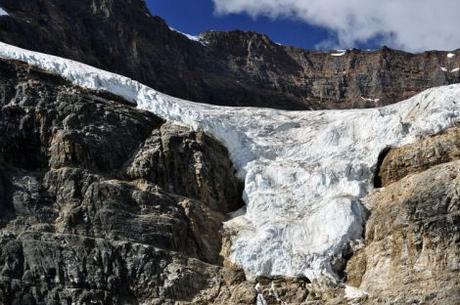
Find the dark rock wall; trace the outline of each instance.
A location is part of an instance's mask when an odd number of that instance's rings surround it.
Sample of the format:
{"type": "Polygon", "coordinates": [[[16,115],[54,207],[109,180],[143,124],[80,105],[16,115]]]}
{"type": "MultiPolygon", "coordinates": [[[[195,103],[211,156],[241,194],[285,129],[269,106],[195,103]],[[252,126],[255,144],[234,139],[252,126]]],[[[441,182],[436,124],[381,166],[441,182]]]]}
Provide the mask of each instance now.
{"type": "Polygon", "coordinates": [[[241,207],[242,184],[235,178],[234,170],[224,147],[201,132],[196,132],[167,123],[150,113],[141,111],[106,93],[83,90],[58,78],[20,63],[0,61],[0,304],[138,304],[146,299],[153,304],[167,304],[174,301],[190,300],[202,289],[212,286],[220,262],[221,226],[228,213],[241,207]]]}
{"type": "MultiPolygon", "coordinates": [[[[247,304],[255,304],[257,295],[254,282],[245,281],[244,273],[235,266],[222,266],[222,244],[221,225],[228,213],[241,207],[241,183],[237,180],[226,149],[200,131],[194,132],[164,121],[150,113],[137,110],[118,97],[73,86],[60,78],[20,63],[0,60],[0,304],[247,304]]],[[[307,51],[275,44],[263,35],[237,31],[228,33],[212,32],[203,34],[205,45],[191,41],[168,28],[160,18],[150,16],[142,0],[1,0],[0,4],[11,16],[0,17],[0,40],[26,48],[74,59],[131,77],[167,93],[180,97],[217,104],[263,106],[289,109],[371,107],[393,103],[433,86],[459,82],[459,74],[448,72],[460,65],[460,53],[448,60],[445,52],[406,53],[385,48],[371,52],[352,50],[337,58],[323,52],[307,51]]],[[[360,300],[345,300],[343,287],[328,288],[302,279],[257,279],[269,305],[279,303],[272,289],[285,302],[299,304],[458,304],[460,300],[459,265],[459,160],[460,135],[458,127],[406,146],[390,149],[382,154],[376,180],[381,187],[365,199],[369,214],[363,247],[357,247],[346,268],[346,284],[366,290],[370,294],[360,300]]]]}

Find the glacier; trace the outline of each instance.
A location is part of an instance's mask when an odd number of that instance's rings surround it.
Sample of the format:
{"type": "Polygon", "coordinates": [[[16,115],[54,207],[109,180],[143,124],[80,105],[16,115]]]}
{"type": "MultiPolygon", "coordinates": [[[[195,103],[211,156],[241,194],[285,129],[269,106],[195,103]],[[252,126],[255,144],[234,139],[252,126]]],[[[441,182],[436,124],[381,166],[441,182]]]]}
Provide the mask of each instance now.
{"type": "Polygon", "coordinates": [[[183,100],[166,95],[128,78],[70,60],[25,50],[0,42],[0,58],[22,61],[54,74],[60,75],[74,84],[90,89],[107,91],[123,97],[134,104],[140,109],[150,111],[163,118],[196,130],[201,129],[222,142],[227,148],[239,176],[245,183],[243,198],[247,206],[224,224],[224,229],[231,237],[231,251],[230,260],[244,269],[248,278],[253,279],[259,276],[305,276],[312,280],[325,278],[337,281],[336,263],[343,251],[362,238],[364,219],[364,198],[373,188],[373,179],[379,154],[387,147],[410,143],[422,136],[436,133],[448,128],[459,121],[460,84],[429,89],[407,100],[385,107],[369,109],[311,111],[286,111],[261,108],[216,106],[183,100]]]}

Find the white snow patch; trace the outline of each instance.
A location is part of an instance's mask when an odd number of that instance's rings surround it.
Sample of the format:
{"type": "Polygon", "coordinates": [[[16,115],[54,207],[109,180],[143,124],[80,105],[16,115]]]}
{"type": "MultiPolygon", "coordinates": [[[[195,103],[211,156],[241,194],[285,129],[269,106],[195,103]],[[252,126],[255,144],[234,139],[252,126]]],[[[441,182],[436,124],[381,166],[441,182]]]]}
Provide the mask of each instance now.
{"type": "Polygon", "coordinates": [[[351,286],[345,285],[345,298],[347,298],[348,300],[359,299],[368,296],[368,293],[365,291],[351,286]]]}
{"type": "Polygon", "coordinates": [[[373,99],[371,98],[366,98],[361,96],[360,98],[364,101],[367,101],[376,103],[380,101],[380,99],[378,98],[373,99]]]}
{"type": "Polygon", "coordinates": [[[331,53],[330,55],[336,57],[340,57],[346,54],[346,50],[339,50],[339,51],[335,53],[331,53]]]}
{"type": "Polygon", "coordinates": [[[451,58],[455,57],[455,54],[453,53],[448,53],[447,56],[447,58],[451,58]]]}
{"type": "Polygon", "coordinates": [[[258,283],[255,285],[255,289],[257,293],[256,304],[257,305],[267,305],[267,303],[263,295],[263,293],[261,289],[260,288],[260,284],[258,283]]]}
{"type": "Polygon", "coordinates": [[[4,10],[4,9],[0,7],[0,16],[9,16],[8,12],[4,10]]]}
{"type": "Polygon", "coordinates": [[[460,120],[460,84],[430,89],[408,100],[386,107],[369,109],[313,111],[285,111],[259,108],[239,107],[226,107],[195,103],[171,97],[125,77],[91,67],[74,61],[29,51],[5,44],[0,42],[0,57],[22,61],[62,76],[76,85],[92,89],[109,91],[137,104],[138,108],[148,110],[166,119],[196,129],[200,128],[222,142],[228,150],[240,177],[245,181],[244,199],[246,203],[246,213],[225,223],[225,229],[235,231],[232,243],[230,260],[243,267],[250,280],[259,275],[270,276],[305,276],[313,280],[323,277],[336,278],[331,261],[351,242],[361,238],[364,219],[360,201],[373,187],[372,181],[379,153],[386,147],[411,143],[423,135],[437,133],[460,120]]]}
{"type": "Polygon", "coordinates": [[[271,285],[269,291],[269,296],[270,296],[274,297],[279,304],[284,305],[288,305],[288,303],[284,302],[280,297],[278,292],[273,281],[272,280],[271,285]]]}
{"type": "Polygon", "coordinates": [[[453,69],[449,72],[453,73],[458,72],[460,69],[460,67],[458,67],[453,69]]]}
{"type": "Polygon", "coordinates": [[[262,293],[259,293],[257,294],[256,305],[267,305],[267,303],[262,293]]]}
{"type": "Polygon", "coordinates": [[[169,29],[178,33],[185,36],[186,37],[190,40],[194,41],[199,42],[204,45],[205,45],[205,43],[201,37],[202,36],[196,36],[185,33],[175,29],[171,27],[169,27],[169,29]]]}
{"type": "Polygon", "coordinates": [[[443,72],[447,72],[449,70],[445,67],[440,67],[440,68],[443,72]]]}

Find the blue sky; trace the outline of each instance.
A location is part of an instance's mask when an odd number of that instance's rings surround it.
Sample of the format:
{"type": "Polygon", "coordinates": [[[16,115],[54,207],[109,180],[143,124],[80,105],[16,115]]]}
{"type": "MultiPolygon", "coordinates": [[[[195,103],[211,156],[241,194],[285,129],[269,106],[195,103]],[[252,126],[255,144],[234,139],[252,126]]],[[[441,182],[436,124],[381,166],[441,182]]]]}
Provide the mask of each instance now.
{"type": "Polygon", "coordinates": [[[284,44],[305,48],[312,49],[326,39],[335,37],[333,33],[323,28],[312,26],[304,22],[284,18],[277,20],[262,16],[254,18],[246,14],[233,14],[217,16],[214,12],[214,3],[210,0],[147,0],[148,6],[153,15],[158,15],[167,21],[168,25],[178,30],[189,34],[196,35],[202,32],[210,30],[222,30],[226,31],[239,29],[242,30],[249,30],[267,34],[273,41],[284,44]]]}
{"type": "Polygon", "coordinates": [[[457,14],[460,10],[460,0],[291,0],[146,0],[152,14],[160,16],[166,20],[170,26],[180,31],[193,35],[210,30],[250,30],[267,34],[274,42],[311,49],[353,48],[351,47],[376,49],[384,45],[391,47],[415,52],[427,50],[452,50],[460,47],[460,19],[457,14]]]}

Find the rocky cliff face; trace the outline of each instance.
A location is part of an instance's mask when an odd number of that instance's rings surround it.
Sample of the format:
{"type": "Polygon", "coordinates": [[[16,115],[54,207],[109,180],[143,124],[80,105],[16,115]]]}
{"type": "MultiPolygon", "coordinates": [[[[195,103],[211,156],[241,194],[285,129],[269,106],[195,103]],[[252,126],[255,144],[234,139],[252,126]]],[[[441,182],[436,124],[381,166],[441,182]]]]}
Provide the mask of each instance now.
{"type": "Polygon", "coordinates": [[[460,282],[458,277],[460,270],[460,209],[459,184],[460,162],[456,152],[459,139],[459,128],[457,127],[435,136],[424,138],[413,144],[390,150],[383,159],[379,172],[382,178],[383,188],[378,189],[367,197],[366,202],[370,215],[366,225],[365,246],[352,257],[347,266],[348,283],[369,292],[369,304],[460,304],[460,282]]]}
{"type": "Polygon", "coordinates": [[[460,52],[453,52],[457,55],[448,59],[447,52],[432,51],[419,54],[411,54],[385,48],[374,51],[320,52],[303,50],[274,43],[266,36],[249,32],[211,32],[202,34],[201,42],[191,40],[169,28],[161,18],[151,16],[142,0],[71,0],[67,1],[51,0],[2,0],[0,4],[10,15],[0,17],[0,40],[24,48],[73,59],[130,77],[168,94],[191,100],[223,105],[261,106],[288,109],[309,109],[371,107],[384,105],[402,100],[430,87],[459,82],[460,52]]]}
{"type": "Polygon", "coordinates": [[[219,143],[200,132],[194,132],[165,122],[151,114],[134,109],[115,96],[85,90],[73,86],[61,79],[19,63],[0,61],[0,271],[0,304],[137,304],[145,301],[149,304],[166,304],[173,301],[190,300],[202,289],[211,287],[219,270],[221,245],[220,228],[228,213],[241,207],[241,183],[235,178],[233,168],[226,151],[219,143]]]}
{"type": "Polygon", "coordinates": [[[460,282],[458,277],[460,269],[460,207],[458,194],[460,162],[455,161],[436,166],[418,174],[409,176],[369,196],[368,205],[371,210],[371,215],[366,225],[365,247],[354,255],[348,265],[349,275],[349,283],[366,291],[371,295],[372,304],[399,304],[456,304],[460,303],[460,282]]]}

